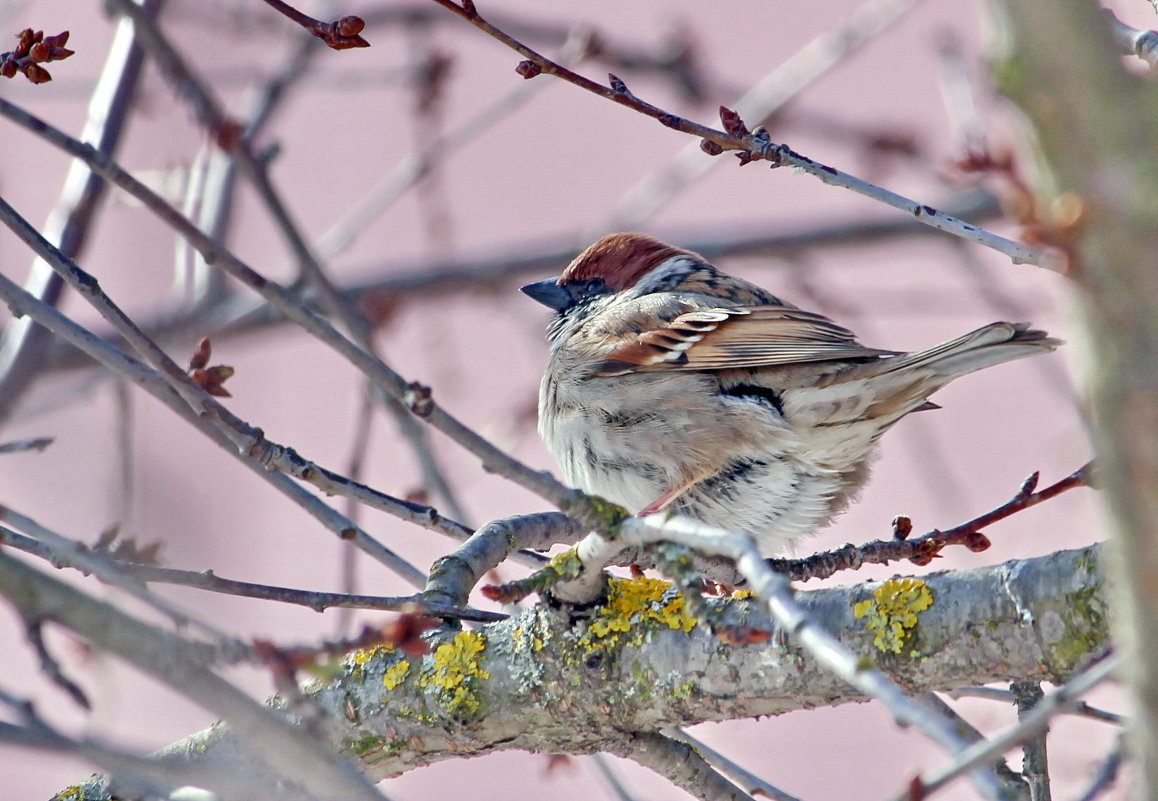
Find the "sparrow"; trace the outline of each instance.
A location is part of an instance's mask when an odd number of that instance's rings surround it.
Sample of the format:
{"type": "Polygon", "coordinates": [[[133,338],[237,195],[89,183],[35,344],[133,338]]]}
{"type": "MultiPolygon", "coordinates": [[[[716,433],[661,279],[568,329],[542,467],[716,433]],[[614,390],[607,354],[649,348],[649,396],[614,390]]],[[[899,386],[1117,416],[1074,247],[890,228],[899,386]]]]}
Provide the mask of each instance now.
{"type": "Polygon", "coordinates": [[[520,291],[555,311],[546,330],[551,349],[539,396],[539,432],[570,485],[614,502],[637,514],[676,512],[714,527],[748,531],[766,557],[783,553],[791,543],[817,530],[843,511],[868,478],[871,459],[879,437],[908,413],[937,407],[928,397],[957,377],[1001,363],[1054,350],[1061,342],[1025,323],[996,322],[939,345],[908,353],[863,346],[851,332],[824,316],[804,310],[747,281],[722,272],[701,256],[637,232],[605,235],[575,258],[560,276],[524,286],[520,291]]]}

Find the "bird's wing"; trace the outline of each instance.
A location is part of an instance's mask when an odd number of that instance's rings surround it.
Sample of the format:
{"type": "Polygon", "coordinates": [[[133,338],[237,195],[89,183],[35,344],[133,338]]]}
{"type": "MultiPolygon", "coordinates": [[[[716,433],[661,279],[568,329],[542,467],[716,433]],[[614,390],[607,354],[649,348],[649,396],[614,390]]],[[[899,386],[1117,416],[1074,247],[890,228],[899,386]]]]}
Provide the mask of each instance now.
{"type": "Polygon", "coordinates": [[[757,305],[731,308],[707,308],[681,314],[665,324],[639,334],[612,349],[595,373],[602,377],[638,372],[708,370],[760,367],[863,357],[891,356],[898,352],[864,347],[856,342],[853,333],[821,315],[782,305],[757,305]]]}

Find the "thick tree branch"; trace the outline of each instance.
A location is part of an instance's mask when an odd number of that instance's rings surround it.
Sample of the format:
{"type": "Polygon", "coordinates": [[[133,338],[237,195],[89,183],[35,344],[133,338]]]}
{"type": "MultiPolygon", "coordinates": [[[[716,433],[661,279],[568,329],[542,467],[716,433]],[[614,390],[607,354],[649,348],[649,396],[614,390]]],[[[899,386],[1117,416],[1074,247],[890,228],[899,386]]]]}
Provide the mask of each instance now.
{"type": "MultiPolygon", "coordinates": [[[[781,713],[866,699],[797,645],[724,645],[701,625],[686,631],[660,619],[632,623],[616,634],[612,613],[599,605],[584,613],[541,605],[508,620],[467,633],[444,632],[439,649],[419,660],[382,648],[347,655],[337,678],[308,688],[308,695],[326,711],[334,741],[343,752],[357,757],[365,774],[376,779],[442,760],[509,749],[578,754],[619,749],[625,732],[654,732],[668,726],[781,713]],[[616,687],[615,703],[608,703],[606,687],[616,687]]],[[[1083,662],[1103,648],[1108,634],[1097,547],[966,571],[924,577],[933,600],[899,654],[874,648],[874,636],[853,608],[871,594],[872,585],[800,592],[798,602],[847,646],[918,692],[1015,679],[1063,682],[1083,662]]],[[[172,746],[166,753],[229,766],[236,745],[221,728],[172,746]]],[[[724,614],[751,626],[762,617],[753,602],[719,601],[724,614]]]]}

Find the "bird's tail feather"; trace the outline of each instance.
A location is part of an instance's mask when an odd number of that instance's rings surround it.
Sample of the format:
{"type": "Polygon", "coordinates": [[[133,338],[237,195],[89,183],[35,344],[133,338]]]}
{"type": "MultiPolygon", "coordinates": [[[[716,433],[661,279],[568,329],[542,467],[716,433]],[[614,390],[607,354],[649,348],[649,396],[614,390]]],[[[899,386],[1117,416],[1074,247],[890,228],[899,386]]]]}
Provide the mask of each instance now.
{"type": "Polygon", "coordinates": [[[1029,323],[996,322],[954,339],[928,348],[885,360],[887,373],[905,369],[927,367],[950,380],[957,377],[1001,363],[1053,350],[1062,344],[1061,340],[1050,337],[1046,332],[1031,328],[1029,323]]]}

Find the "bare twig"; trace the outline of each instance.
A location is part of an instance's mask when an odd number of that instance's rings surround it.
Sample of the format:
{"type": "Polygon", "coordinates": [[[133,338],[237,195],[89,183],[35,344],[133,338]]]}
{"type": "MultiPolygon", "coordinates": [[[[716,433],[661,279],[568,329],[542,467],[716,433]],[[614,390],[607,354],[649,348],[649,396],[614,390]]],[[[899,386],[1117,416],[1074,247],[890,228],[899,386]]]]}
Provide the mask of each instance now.
{"type": "Polygon", "coordinates": [[[799,799],[752,773],[683,729],[669,727],[660,732],[670,738],[684,742],[693,748],[712,766],[751,795],[758,795],[778,801],[799,801],[799,799]]]}
{"type": "Polygon", "coordinates": [[[65,674],[60,665],[48,649],[43,637],[43,621],[39,619],[28,619],[25,625],[25,634],[37,654],[42,672],[56,685],[60,688],[77,704],[84,709],[91,711],[92,707],[90,702],[83,690],[65,674]]]}
{"type": "MultiPolygon", "coordinates": [[[[731,106],[743,117],[759,125],[765,125],[799,93],[840,64],[911,10],[921,0],[868,0],[847,18],[827,29],[761,79],[731,106]]],[[[596,225],[590,227],[583,239],[594,238],[610,230],[634,229],[661,209],[682,190],[719,164],[719,160],[705,159],[699,146],[693,143],[684,147],[668,164],[637,182],[596,225]]]]}
{"type": "MultiPolygon", "coordinates": [[[[212,420],[193,411],[188,404],[188,397],[179,396],[159,374],[101,340],[46,304],[42,303],[0,274],[0,295],[16,314],[30,314],[45,327],[84,350],[106,366],[123,374],[143,387],[265,480],[275,485],[338,536],[351,541],[419,586],[425,581],[424,575],[285,475],[268,469],[271,465],[305,479],[318,479],[324,473],[292,451],[265,440],[261,432],[239,422],[240,428],[223,427],[223,420],[236,418],[207,395],[200,399],[196,397],[199,387],[191,396],[195,402],[203,402],[213,409],[212,420]]],[[[407,503],[367,488],[360,488],[357,492],[377,499],[395,512],[431,527],[443,527],[448,524],[431,508],[407,503]]],[[[43,252],[51,256],[51,247],[43,252]]]]}
{"type": "MultiPolygon", "coordinates": [[[[997,701],[1004,703],[1014,703],[1014,696],[1012,692],[994,687],[971,687],[954,689],[946,692],[948,696],[955,699],[962,697],[973,697],[997,701]]],[[[1128,719],[1122,715],[1094,707],[1085,702],[1078,702],[1068,709],[1067,713],[1121,726],[1126,723],[1128,719]]]]}
{"type": "Polygon", "coordinates": [[[12,441],[0,445],[0,453],[13,453],[24,452],[33,450],[38,451],[43,451],[54,442],[54,437],[38,437],[12,441]]]}
{"type": "Polygon", "coordinates": [[[637,762],[651,769],[701,801],[753,801],[752,797],[728,780],[688,744],[654,732],[636,732],[625,737],[622,742],[609,749],[611,753],[637,762]]]}
{"type": "Polygon", "coordinates": [[[919,537],[908,539],[911,522],[902,517],[894,521],[895,535],[891,541],[877,540],[858,546],[847,545],[841,548],[800,559],[770,559],[773,568],[794,580],[803,581],[812,578],[826,578],[839,571],[856,569],[865,564],[887,564],[891,561],[907,559],[915,564],[927,564],[947,546],[962,545],[974,551],[984,551],[991,545],[981,529],[1077,487],[1092,486],[1094,464],[1090,463],[1049,487],[1034,492],[1039,474],[1035,472],[1025,480],[1014,497],[998,507],[957,526],[943,531],[935,529],[919,537]]]}
{"type": "MultiPolygon", "coordinates": [[[[1028,783],[1030,794],[1030,801],[1052,801],[1051,788],[1048,768],[1047,741],[1048,727],[1022,744],[1023,756],[1022,773],[1028,783]]],[[[1030,712],[1041,700],[1044,695],[1039,682],[1013,682],[1010,687],[1015,699],[1019,721],[1024,721],[1030,712]]]]}
{"type": "Polygon", "coordinates": [[[266,764],[320,799],[341,797],[354,801],[382,801],[382,796],[365,780],[307,734],[244,693],[204,665],[198,645],[144,623],[53,578],[41,574],[11,556],[0,552],[0,591],[25,618],[52,620],[86,638],[98,649],[113,654],[175,689],[187,698],[227,720],[231,726],[266,764]]]}
{"type": "Polygon", "coordinates": [[[138,199],[189,240],[207,260],[226,270],[229,274],[260,294],[280,311],[307,331],[332,347],[368,376],[378,388],[399,400],[415,414],[481,459],[485,470],[501,474],[555,504],[564,511],[599,526],[606,525],[606,510],[583,493],[566,487],[546,472],[536,471],[514,459],[453,417],[434,401],[429,388],[408,382],[381,361],[338,332],[330,323],[302,306],[282,287],[258,274],[221,245],[207,236],[176,210],[105,156],[82,144],[0,97],[0,114],[43,136],[50,142],[83,159],[99,173],[138,199]]]}
{"type": "Polygon", "coordinates": [[[1093,801],[1103,794],[1113,785],[1117,778],[1124,756],[1125,737],[1123,733],[1118,739],[1114,746],[1099,765],[1089,785],[1075,801],[1093,801]]]}
{"type": "MultiPolygon", "coordinates": [[[[153,565],[110,560],[110,565],[120,574],[143,583],[164,583],[242,597],[299,605],[320,612],[333,608],[360,609],[387,611],[410,611],[428,616],[482,622],[492,622],[507,618],[505,614],[463,607],[444,606],[427,603],[414,596],[382,596],[313,591],[221,578],[211,570],[197,572],[153,565]]],[[[0,525],[0,543],[44,559],[59,567],[67,565],[86,573],[93,572],[81,563],[74,563],[61,552],[32,537],[27,537],[0,525]]],[[[88,552],[82,545],[81,552],[88,552]]]]}
{"type": "MultiPolygon", "coordinates": [[[[9,507],[0,507],[0,521],[24,532],[37,542],[37,553],[55,565],[72,567],[97,577],[110,586],[114,586],[161,613],[178,625],[194,624],[217,639],[227,648],[235,648],[240,644],[228,636],[218,628],[156,595],[135,579],[122,572],[116,562],[99,553],[95,553],[82,544],[62,535],[9,507]]],[[[3,539],[11,539],[14,534],[0,527],[3,539]]]]}
{"type": "Polygon", "coordinates": [[[751,132],[737,113],[721,106],[722,131],[684,118],[638,98],[614,75],[610,87],[599,84],[543,56],[481,17],[471,1],[461,6],[451,0],[433,0],[440,5],[519,53],[525,58],[516,69],[525,79],[544,74],[554,75],[587,91],[657,120],[666,127],[701,138],[701,149],[710,155],[718,155],[726,151],[736,152],[742,165],[754,160],[766,160],[774,167],[787,166],[807,173],[827,184],[840,186],[901,210],[930,226],[1004,253],[1014,262],[1056,268],[1055,259],[1048,253],[1005,238],[945,214],[930,206],[917,202],[794,152],[787,145],[773,143],[763,127],[751,132]]]}
{"type": "Polygon", "coordinates": [[[369,43],[359,35],[365,26],[365,22],[359,17],[351,15],[344,16],[330,23],[324,23],[305,14],[281,0],[264,0],[267,4],[298,24],[314,36],[320,38],[330,47],[336,50],[370,47],[369,43]]]}
{"type": "Polygon", "coordinates": [[[1124,23],[1109,9],[1104,9],[1104,13],[1108,16],[1115,41],[1124,55],[1136,56],[1147,63],[1152,69],[1158,66],[1158,31],[1136,29],[1124,23]]]}

